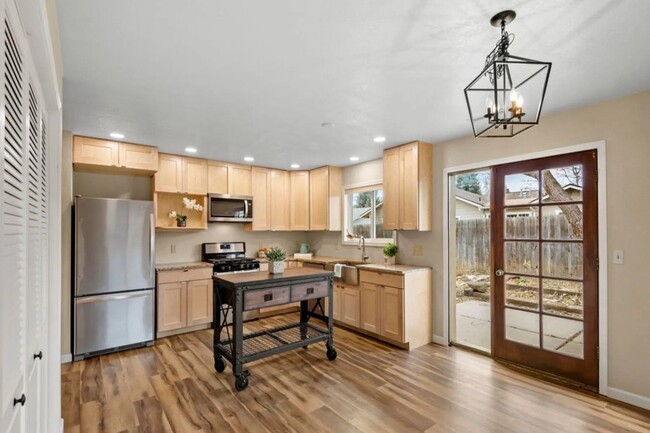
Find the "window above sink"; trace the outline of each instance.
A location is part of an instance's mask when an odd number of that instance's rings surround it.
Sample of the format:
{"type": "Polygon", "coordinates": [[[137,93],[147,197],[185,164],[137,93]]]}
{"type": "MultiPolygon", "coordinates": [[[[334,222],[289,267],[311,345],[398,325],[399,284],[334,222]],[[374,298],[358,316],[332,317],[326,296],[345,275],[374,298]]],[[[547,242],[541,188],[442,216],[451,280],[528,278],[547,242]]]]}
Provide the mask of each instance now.
{"type": "Polygon", "coordinates": [[[343,245],[356,245],[360,242],[356,239],[348,239],[345,234],[349,232],[355,235],[364,237],[367,246],[377,246],[382,247],[389,242],[394,242],[394,232],[389,230],[383,230],[383,188],[382,184],[372,184],[370,185],[345,189],[344,206],[344,214],[343,245]]]}

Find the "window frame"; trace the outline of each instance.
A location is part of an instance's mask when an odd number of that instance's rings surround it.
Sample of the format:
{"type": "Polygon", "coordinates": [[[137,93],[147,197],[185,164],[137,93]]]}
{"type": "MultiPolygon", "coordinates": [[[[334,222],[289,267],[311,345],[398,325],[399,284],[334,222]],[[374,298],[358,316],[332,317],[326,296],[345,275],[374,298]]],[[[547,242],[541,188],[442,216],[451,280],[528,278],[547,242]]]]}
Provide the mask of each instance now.
{"type": "MultiPolygon", "coordinates": [[[[349,186],[345,186],[343,192],[343,220],[342,241],[342,245],[351,246],[357,246],[359,243],[359,239],[347,239],[346,234],[352,222],[351,206],[352,194],[380,190],[384,191],[382,182],[371,182],[373,183],[349,186]]],[[[392,236],[389,238],[366,238],[365,241],[366,246],[383,248],[387,243],[395,243],[396,231],[392,229],[392,236]]],[[[371,226],[376,228],[376,223],[374,223],[376,217],[374,211],[376,207],[375,198],[375,194],[373,194],[372,222],[371,226]]]]}

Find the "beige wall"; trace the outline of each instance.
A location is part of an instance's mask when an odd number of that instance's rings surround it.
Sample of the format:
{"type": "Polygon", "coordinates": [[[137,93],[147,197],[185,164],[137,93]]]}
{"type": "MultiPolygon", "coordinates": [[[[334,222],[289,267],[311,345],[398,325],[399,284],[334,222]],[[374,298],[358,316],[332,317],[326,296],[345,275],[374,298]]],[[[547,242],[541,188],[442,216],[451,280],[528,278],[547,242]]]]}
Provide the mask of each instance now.
{"type": "Polygon", "coordinates": [[[72,134],[65,130],[62,135],[62,148],[61,167],[63,167],[61,175],[61,211],[62,215],[61,228],[61,296],[62,300],[61,309],[61,337],[62,341],[61,350],[61,354],[67,354],[71,353],[70,338],[71,292],[71,259],[72,255],[71,242],[72,214],[73,191],[72,170],[72,134]]]}

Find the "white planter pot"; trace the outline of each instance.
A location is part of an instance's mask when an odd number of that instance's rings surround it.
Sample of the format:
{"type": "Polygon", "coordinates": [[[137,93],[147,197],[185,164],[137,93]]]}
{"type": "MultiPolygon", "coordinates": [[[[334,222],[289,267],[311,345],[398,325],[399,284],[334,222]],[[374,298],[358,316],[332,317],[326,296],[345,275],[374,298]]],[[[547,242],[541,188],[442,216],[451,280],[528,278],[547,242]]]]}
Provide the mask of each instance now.
{"type": "Polygon", "coordinates": [[[384,264],[389,265],[395,265],[396,261],[396,260],[395,256],[391,257],[388,257],[384,256],[384,264]]]}
{"type": "Polygon", "coordinates": [[[280,274],[284,272],[285,268],[285,261],[270,261],[269,264],[269,272],[272,274],[280,274]]]}

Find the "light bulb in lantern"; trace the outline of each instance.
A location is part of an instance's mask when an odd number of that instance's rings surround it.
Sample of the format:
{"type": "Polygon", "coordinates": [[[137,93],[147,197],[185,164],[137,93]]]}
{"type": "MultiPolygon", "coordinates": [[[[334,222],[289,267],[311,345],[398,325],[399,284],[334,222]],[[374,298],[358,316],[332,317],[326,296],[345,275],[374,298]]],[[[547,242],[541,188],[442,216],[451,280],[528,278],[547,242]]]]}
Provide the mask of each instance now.
{"type": "Polygon", "coordinates": [[[518,97],[518,95],[515,89],[513,88],[510,93],[510,101],[512,102],[516,102],[518,97]]]}
{"type": "Polygon", "coordinates": [[[487,97],[486,100],[486,108],[490,109],[493,108],[494,104],[493,100],[491,98],[487,97]]]}
{"type": "Polygon", "coordinates": [[[522,108],[523,106],[524,100],[523,96],[519,95],[516,101],[516,104],[517,108],[522,108]]]}

